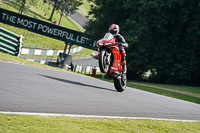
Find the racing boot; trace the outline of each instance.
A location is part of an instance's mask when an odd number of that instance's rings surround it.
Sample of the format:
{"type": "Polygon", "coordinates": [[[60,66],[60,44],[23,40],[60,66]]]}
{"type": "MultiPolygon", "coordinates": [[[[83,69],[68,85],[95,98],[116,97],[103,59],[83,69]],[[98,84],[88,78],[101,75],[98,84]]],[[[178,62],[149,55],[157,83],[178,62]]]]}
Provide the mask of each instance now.
{"type": "Polygon", "coordinates": [[[127,69],[126,65],[123,65],[122,68],[122,73],[125,74],[127,73],[127,69]]]}
{"type": "Polygon", "coordinates": [[[122,70],[121,70],[123,74],[126,74],[127,72],[126,61],[121,61],[122,66],[122,70]]]}

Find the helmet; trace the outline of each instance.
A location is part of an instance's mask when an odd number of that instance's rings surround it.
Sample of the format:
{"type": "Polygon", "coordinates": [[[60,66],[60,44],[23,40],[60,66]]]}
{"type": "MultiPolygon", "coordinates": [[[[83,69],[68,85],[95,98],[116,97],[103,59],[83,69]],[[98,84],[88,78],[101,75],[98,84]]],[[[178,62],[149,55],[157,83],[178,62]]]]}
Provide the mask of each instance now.
{"type": "Polygon", "coordinates": [[[109,32],[114,35],[117,35],[119,32],[119,26],[115,24],[112,24],[109,28],[109,32]]]}

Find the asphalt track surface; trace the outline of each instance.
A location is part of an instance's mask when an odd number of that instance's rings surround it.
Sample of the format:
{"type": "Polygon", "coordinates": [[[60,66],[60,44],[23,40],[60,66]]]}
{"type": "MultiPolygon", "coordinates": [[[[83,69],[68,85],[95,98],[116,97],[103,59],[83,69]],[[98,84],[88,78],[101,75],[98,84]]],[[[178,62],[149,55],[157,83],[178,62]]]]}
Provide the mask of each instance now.
{"type": "Polygon", "coordinates": [[[200,120],[200,105],[193,103],[168,97],[155,94],[127,87],[127,88],[124,92],[120,93],[115,90],[113,84],[107,82],[73,73],[34,67],[0,61],[0,111],[19,112],[49,113],[64,114],[87,115],[110,116],[133,117],[161,118],[166,119],[191,120],[200,120]]]}
{"type": "Polygon", "coordinates": [[[82,27],[86,26],[85,25],[89,20],[87,18],[77,11],[75,13],[69,16],[70,17],[75,21],[82,27]]]}

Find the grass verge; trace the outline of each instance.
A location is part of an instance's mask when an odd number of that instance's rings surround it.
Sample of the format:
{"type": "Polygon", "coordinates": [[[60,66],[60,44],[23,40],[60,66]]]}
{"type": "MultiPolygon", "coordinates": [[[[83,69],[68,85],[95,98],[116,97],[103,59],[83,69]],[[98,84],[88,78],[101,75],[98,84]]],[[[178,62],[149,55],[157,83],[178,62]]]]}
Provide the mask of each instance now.
{"type": "MultiPolygon", "coordinates": [[[[162,95],[171,97],[187,101],[196,103],[200,104],[200,98],[199,98],[185,94],[182,94],[171,91],[164,90],[162,89],[158,89],[154,87],[149,87],[141,85],[134,84],[132,83],[128,83],[127,86],[134,88],[135,88],[146,91],[162,95]]],[[[186,85],[185,87],[187,87],[186,85]]]]}
{"type": "Polygon", "coordinates": [[[67,70],[54,67],[48,66],[49,65],[40,64],[36,62],[26,60],[21,58],[6,54],[0,52],[0,60],[3,61],[14,63],[16,63],[30,66],[39,67],[46,68],[50,69],[63,71],[67,71],[67,70]]]}
{"type": "Polygon", "coordinates": [[[22,115],[4,114],[0,114],[0,132],[6,133],[7,132],[21,132],[19,133],[28,132],[38,132],[42,133],[49,132],[47,133],[56,132],[110,132],[108,133],[117,132],[123,133],[128,132],[149,132],[147,133],[156,132],[158,133],[163,132],[170,132],[191,133],[196,133],[200,132],[200,122],[186,122],[172,121],[154,120],[122,119],[97,118],[84,118],[76,117],[54,116],[42,116],[22,115]]]}
{"type": "Polygon", "coordinates": [[[185,86],[183,85],[174,85],[160,84],[153,83],[143,82],[131,82],[129,83],[136,84],[141,84],[147,86],[153,86],[155,89],[155,87],[159,89],[165,88],[173,90],[177,90],[178,92],[178,90],[185,91],[193,93],[200,94],[200,87],[185,86]]]}

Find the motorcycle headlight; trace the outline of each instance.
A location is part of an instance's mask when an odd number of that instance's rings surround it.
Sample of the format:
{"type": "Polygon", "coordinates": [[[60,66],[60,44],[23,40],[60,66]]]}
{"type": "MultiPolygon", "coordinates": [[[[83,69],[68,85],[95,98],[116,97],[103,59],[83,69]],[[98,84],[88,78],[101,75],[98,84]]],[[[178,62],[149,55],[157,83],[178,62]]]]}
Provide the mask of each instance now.
{"type": "Polygon", "coordinates": [[[103,44],[103,42],[101,41],[99,41],[99,46],[102,46],[103,44]]]}
{"type": "Polygon", "coordinates": [[[104,45],[108,46],[112,45],[112,43],[107,43],[104,45]]]}

